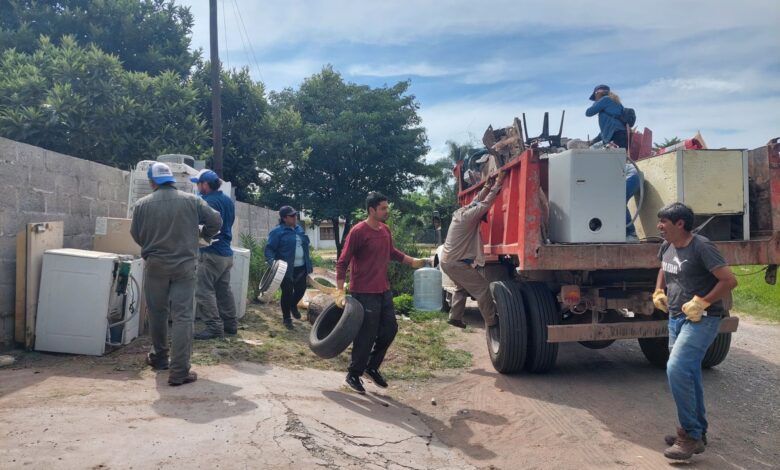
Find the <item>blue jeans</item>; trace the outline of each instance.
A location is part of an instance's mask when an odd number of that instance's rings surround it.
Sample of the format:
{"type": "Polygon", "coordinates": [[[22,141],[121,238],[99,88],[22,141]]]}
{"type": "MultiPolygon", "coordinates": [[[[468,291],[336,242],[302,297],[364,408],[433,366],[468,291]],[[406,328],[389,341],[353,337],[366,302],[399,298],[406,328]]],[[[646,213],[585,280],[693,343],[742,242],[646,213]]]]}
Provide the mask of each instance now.
{"type": "MultiPolygon", "coordinates": [[[[639,175],[633,164],[627,163],[625,167],[626,177],[626,202],[639,191],[640,181],[639,175]]],[[[626,235],[636,236],[636,232],[634,224],[631,221],[632,217],[627,207],[626,210],[626,222],[627,226],[626,231],[626,235]]]]}
{"type": "Polygon", "coordinates": [[[670,355],[667,365],[667,373],[669,385],[676,404],[679,423],[691,438],[700,439],[707,430],[708,425],[705,416],[701,363],[708,349],[718,334],[721,317],[702,317],[701,321],[694,323],[687,320],[683,314],[670,318],[668,323],[670,355]]]}

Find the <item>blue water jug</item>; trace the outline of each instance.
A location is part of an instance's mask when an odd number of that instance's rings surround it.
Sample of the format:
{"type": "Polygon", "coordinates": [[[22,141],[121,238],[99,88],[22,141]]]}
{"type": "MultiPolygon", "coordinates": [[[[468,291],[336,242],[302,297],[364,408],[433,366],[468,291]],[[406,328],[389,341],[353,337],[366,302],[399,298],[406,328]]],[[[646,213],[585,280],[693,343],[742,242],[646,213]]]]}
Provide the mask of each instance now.
{"type": "Polygon", "coordinates": [[[413,302],[415,310],[426,311],[439,311],[442,307],[442,276],[440,271],[435,268],[426,267],[418,269],[414,272],[414,287],[413,302]]]}

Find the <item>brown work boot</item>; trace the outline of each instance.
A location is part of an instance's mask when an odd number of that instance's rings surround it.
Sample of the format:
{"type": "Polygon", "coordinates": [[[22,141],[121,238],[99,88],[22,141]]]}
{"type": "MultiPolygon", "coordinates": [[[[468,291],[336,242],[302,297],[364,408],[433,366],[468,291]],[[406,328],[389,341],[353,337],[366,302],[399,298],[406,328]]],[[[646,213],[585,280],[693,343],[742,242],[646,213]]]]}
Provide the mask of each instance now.
{"type": "Polygon", "coordinates": [[[195,372],[189,372],[186,376],[178,378],[169,377],[168,382],[169,386],[180,386],[180,385],[192,383],[196,381],[198,377],[195,372]]]}
{"type": "Polygon", "coordinates": [[[704,444],[701,439],[697,440],[689,437],[683,429],[678,428],[678,434],[673,445],[664,451],[664,456],[670,459],[677,460],[688,460],[695,454],[704,453],[705,448],[704,444]]]}
{"type": "MultiPolygon", "coordinates": [[[[673,446],[677,438],[677,434],[670,434],[665,436],[664,437],[664,442],[669,446],[673,446]]],[[[702,441],[705,446],[707,446],[708,445],[706,432],[702,434],[702,441]]],[[[678,432],[677,430],[678,434],[682,429],[678,427],[678,432]]]]}

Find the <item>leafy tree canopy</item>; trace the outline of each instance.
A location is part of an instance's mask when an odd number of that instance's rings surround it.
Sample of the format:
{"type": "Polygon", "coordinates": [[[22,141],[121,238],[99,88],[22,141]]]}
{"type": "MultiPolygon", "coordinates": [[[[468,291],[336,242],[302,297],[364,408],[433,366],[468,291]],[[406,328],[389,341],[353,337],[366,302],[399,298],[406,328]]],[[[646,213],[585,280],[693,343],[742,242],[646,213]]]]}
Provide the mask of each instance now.
{"type": "MultiPolygon", "coordinates": [[[[353,224],[352,212],[363,205],[368,191],[379,191],[395,199],[418,185],[421,177],[430,176],[431,170],[422,157],[428,152],[426,135],[417,112],[418,106],[414,96],[406,94],[410,82],[400,82],[391,87],[375,88],[345,82],[339,73],[327,65],[320,73],[306,79],[298,91],[289,89],[270,95],[274,109],[299,114],[301,121],[300,140],[305,151],[290,152],[284,164],[279,166],[271,178],[270,191],[262,191],[262,200],[273,207],[286,198],[293,201],[310,212],[315,221],[330,219],[337,228],[339,216],[346,221],[345,234],[353,224]]],[[[337,234],[336,239],[339,254],[344,238],[337,234]]]]}
{"type": "Polygon", "coordinates": [[[197,111],[198,94],[172,71],[153,76],[124,70],[116,57],[106,54],[94,46],[80,47],[72,37],[64,37],[59,46],[43,38],[34,53],[28,54],[11,49],[0,54],[0,134],[8,138],[105,164],[126,168],[140,160],[153,158],[164,153],[184,153],[202,157],[207,131],[197,111]]]}
{"type": "Polygon", "coordinates": [[[193,17],[188,7],[176,6],[173,0],[0,0],[0,50],[14,48],[20,52],[32,53],[40,46],[39,38],[43,35],[48,36],[55,45],[59,45],[65,36],[70,36],[80,46],[96,45],[101,51],[118,56],[125,69],[157,75],[168,69],[183,77],[188,75],[200,52],[189,51],[193,17]]]}

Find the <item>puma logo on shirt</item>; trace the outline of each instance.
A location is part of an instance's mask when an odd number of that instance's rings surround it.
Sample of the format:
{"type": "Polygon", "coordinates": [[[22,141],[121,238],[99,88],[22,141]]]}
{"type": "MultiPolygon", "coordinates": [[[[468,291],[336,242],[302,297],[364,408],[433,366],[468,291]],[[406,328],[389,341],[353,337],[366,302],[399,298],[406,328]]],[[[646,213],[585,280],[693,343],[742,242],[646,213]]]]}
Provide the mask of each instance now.
{"type": "Polygon", "coordinates": [[[663,270],[671,274],[678,274],[682,269],[684,263],[688,262],[688,260],[680,261],[680,259],[675,255],[672,260],[674,264],[664,261],[662,263],[663,270]]]}

